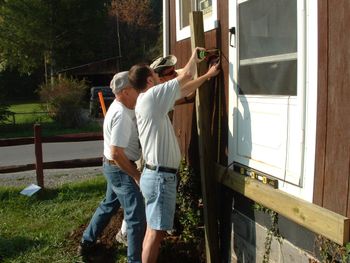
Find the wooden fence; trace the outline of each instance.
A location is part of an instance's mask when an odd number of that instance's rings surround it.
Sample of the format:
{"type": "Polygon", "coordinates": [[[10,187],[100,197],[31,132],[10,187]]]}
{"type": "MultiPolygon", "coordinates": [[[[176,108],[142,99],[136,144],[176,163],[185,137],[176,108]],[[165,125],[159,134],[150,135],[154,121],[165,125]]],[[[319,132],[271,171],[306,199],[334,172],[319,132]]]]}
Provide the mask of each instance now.
{"type": "Polygon", "coordinates": [[[13,125],[17,124],[16,123],[16,117],[14,116],[19,115],[31,115],[29,116],[36,115],[46,115],[49,113],[47,112],[12,112],[10,113],[11,119],[12,126],[13,125]]]}
{"type": "Polygon", "coordinates": [[[0,139],[0,147],[23,145],[34,144],[35,146],[35,160],[36,160],[34,164],[15,165],[9,166],[0,166],[0,173],[11,173],[32,170],[36,170],[37,183],[40,187],[44,188],[44,176],[43,169],[61,169],[68,168],[89,167],[102,165],[102,157],[58,161],[48,162],[43,162],[42,143],[72,142],[90,141],[103,140],[103,136],[102,133],[87,133],[73,134],[45,137],[41,137],[41,126],[38,124],[34,124],[34,137],[17,138],[9,139],[0,139]]]}

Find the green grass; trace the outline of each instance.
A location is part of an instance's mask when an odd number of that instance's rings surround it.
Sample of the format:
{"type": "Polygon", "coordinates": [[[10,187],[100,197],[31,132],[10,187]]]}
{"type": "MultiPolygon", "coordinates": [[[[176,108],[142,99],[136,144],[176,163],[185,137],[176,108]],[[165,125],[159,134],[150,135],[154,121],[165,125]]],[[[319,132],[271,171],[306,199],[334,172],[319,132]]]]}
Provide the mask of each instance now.
{"type": "Polygon", "coordinates": [[[42,104],[38,102],[26,102],[24,103],[15,103],[10,106],[10,111],[17,113],[26,113],[37,112],[41,112],[45,110],[42,108],[42,104]]]}
{"type": "Polygon", "coordinates": [[[42,108],[42,104],[38,102],[23,102],[21,103],[15,103],[10,106],[10,110],[15,113],[15,125],[13,125],[12,116],[7,123],[0,125],[0,138],[11,138],[26,137],[30,137],[34,136],[33,124],[38,123],[42,124],[42,136],[48,136],[59,135],[72,133],[93,132],[99,132],[103,130],[98,123],[92,121],[83,126],[75,128],[65,128],[61,127],[58,123],[54,122],[47,114],[43,114],[44,109],[42,108]],[[30,114],[22,114],[24,113],[32,113],[30,114]]]}
{"type": "Polygon", "coordinates": [[[82,224],[87,223],[101,199],[103,198],[105,190],[105,181],[101,175],[84,182],[65,185],[57,189],[46,190],[40,194],[29,197],[23,196],[18,193],[22,189],[0,187],[0,262],[81,262],[81,258],[77,257],[76,252],[76,244],[72,244],[72,241],[67,238],[71,232],[82,224]]]}
{"type": "MultiPolygon", "coordinates": [[[[34,102],[25,102],[27,103],[22,103],[12,104],[9,109],[11,111],[15,113],[15,123],[18,124],[23,124],[44,123],[52,123],[53,121],[46,113],[42,113],[46,111],[42,103],[34,102]]],[[[11,123],[13,121],[12,116],[10,119],[11,123]]]]}

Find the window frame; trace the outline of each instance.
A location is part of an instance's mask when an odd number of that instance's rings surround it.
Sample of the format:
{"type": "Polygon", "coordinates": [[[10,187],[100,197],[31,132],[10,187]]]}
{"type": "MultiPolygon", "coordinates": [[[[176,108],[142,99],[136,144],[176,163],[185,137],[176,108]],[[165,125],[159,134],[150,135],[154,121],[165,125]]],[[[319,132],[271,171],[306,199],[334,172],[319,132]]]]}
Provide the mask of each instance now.
{"type": "MultiPolygon", "coordinates": [[[[177,0],[175,1],[176,7],[176,41],[180,41],[190,37],[190,26],[187,26],[183,28],[180,27],[180,23],[181,19],[180,14],[181,16],[180,7],[180,1],[182,0],[177,0]]],[[[204,24],[204,32],[206,32],[214,29],[218,27],[218,20],[217,14],[218,6],[218,0],[212,0],[212,15],[209,17],[205,17],[203,22],[204,24]]]]}

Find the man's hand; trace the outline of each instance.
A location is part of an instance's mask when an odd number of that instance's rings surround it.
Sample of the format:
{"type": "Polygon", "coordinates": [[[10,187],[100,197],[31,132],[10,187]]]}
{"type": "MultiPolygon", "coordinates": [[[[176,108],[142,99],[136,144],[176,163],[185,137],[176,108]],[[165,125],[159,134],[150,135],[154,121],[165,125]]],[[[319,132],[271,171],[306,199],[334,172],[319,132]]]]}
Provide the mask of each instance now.
{"type": "Polygon", "coordinates": [[[133,177],[133,178],[135,182],[138,186],[139,188],[140,186],[140,176],[138,177],[133,177]]]}
{"type": "Polygon", "coordinates": [[[110,146],[112,157],[115,162],[117,162],[117,163],[122,170],[134,179],[137,184],[139,185],[140,179],[140,171],[138,171],[136,165],[132,164],[125,154],[124,150],[125,149],[120,147],[114,146],[110,146]]]}
{"type": "Polygon", "coordinates": [[[210,67],[205,75],[209,80],[212,77],[214,77],[218,75],[220,71],[220,63],[215,63],[217,64],[214,64],[210,67]]]}
{"type": "Polygon", "coordinates": [[[191,59],[192,59],[197,63],[199,63],[205,59],[203,58],[199,58],[197,54],[200,51],[204,51],[207,49],[200,47],[196,47],[193,51],[192,56],[191,54],[191,59]]]}

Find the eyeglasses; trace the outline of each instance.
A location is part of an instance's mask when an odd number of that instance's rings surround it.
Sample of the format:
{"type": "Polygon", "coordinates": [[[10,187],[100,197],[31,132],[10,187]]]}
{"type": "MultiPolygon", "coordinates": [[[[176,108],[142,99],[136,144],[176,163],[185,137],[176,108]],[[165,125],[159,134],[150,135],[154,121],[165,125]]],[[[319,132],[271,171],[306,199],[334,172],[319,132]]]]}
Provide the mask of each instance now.
{"type": "Polygon", "coordinates": [[[176,74],[176,72],[174,68],[171,68],[173,69],[168,72],[164,72],[167,70],[164,70],[158,73],[159,75],[159,77],[172,76],[175,74],[176,74]]]}

